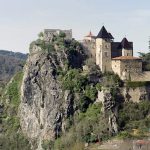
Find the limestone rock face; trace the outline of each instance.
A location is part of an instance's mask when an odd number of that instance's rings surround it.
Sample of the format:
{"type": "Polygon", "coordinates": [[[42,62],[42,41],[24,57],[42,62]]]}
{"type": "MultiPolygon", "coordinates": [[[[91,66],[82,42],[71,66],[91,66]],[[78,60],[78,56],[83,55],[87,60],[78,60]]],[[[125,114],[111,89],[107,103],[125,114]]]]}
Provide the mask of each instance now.
{"type": "Polygon", "coordinates": [[[118,124],[117,120],[118,112],[118,106],[117,102],[113,100],[112,95],[109,89],[105,90],[103,90],[98,92],[98,97],[97,102],[102,102],[103,105],[103,109],[104,113],[109,114],[108,116],[109,120],[108,122],[109,126],[109,130],[110,134],[117,134],[118,132],[118,124]]]}
{"type": "Polygon", "coordinates": [[[53,140],[61,133],[63,121],[68,117],[73,114],[73,104],[72,97],[70,93],[70,91],[67,91],[63,92],[61,86],[61,85],[57,79],[56,70],[58,66],[62,66],[65,64],[58,64],[56,63],[57,61],[62,62],[60,57],[65,57],[65,55],[57,55],[57,57],[51,57],[53,56],[46,53],[39,52],[29,56],[27,63],[24,69],[24,75],[21,90],[21,102],[19,110],[19,112],[22,131],[27,135],[29,139],[38,141],[39,145],[42,140],[50,139],[53,140]]]}

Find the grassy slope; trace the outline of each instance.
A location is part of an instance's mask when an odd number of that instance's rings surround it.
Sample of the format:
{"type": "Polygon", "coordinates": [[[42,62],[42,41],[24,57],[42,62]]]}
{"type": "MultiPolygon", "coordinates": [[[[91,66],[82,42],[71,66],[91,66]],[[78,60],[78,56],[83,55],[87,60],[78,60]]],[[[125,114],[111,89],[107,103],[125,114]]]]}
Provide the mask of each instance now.
{"type": "Polygon", "coordinates": [[[0,148],[7,150],[8,149],[16,149],[29,150],[30,148],[29,142],[28,141],[23,135],[21,132],[19,120],[18,113],[18,107],[20,103],[20,88],[23,75],[23,74],[24,73],[20,72],[16,74],[7,86],[5,90],[5,93],[1,99],[2,99],[3,105],[3,112],[4,113],[0,114],[1,123],[0,126],[2,130],[2,133],[0,137],[0,148]]]}

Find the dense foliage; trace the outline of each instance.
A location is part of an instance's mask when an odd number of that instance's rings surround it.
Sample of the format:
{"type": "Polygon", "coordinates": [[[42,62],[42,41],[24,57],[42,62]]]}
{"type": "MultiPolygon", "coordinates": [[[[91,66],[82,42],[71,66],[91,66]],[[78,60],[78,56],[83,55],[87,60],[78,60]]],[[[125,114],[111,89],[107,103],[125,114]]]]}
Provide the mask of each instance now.
{"type": "Polygon", "coordinates": [[[122,131],[124,130],[128,133],[132,133],[134,129],[136,129],[140,131],[141,133],[139,136],[141,137],[145,135],[144,133],[147,133],[149,131],[150,123],[150,116],[149,118],[150,110],[150,102],[148,101],[141,101],[140,103],[126,102],[123,104],[121,106],[119,110],[119,114],[118,118],[120,130],[122,131]]]}
{"type": "Polygon", "coordinates": [[[150,71],[150,52],[148,53],[141,53],[139,52],[140,57],[142,58],[143,64],[142,64],[144,72],[145,71],[150,71]]]}
{"type": "Polygon", "coordinates": [[[80,150],[84,149],[83,144],[84,143],[88,142],[89,143],[94,142],[94,143],[108,138],[109,136],[107,123],[107,119],[104,117],[102,111],[101,113],[101,109],[102,105],[99,103],[91,105],[90,105],[86,112],[75,115],[74,122],[74,126],[71,127],[69,131],[70,132],[65,133],[62,137],[56,140],[54,144],[54,149],[59,149],[64,150],[68,149],[71,150],[75,150],[75,147],[79,147],[79,150],[80,150]],[[80,148],[79,146],[80,144],[80,148]]]}

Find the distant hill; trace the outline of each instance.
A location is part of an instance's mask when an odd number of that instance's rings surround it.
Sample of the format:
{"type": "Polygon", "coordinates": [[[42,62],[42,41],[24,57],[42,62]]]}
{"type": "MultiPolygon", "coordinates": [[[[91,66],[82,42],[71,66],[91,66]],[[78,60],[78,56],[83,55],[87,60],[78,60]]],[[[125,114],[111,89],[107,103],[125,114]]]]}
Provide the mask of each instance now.
{"type": "Polygon", "coordinates": [[[0,50],[0,55],[7,56],[11,56],[15,58],[20,59],[26,60],[27,56],[27,54],[24,54],[19,52],[15,52],[6,50],[0,50]]]}
{"type": "Polygon", "coordinates": [[[12,76],[17,72],[21,70],[22,70],[22,69],[27,58],[27,54],[24,54],[19,52],[15,52],[4,50],[0,50],[0,82],[5,82],[9,81],[12,76]]]}

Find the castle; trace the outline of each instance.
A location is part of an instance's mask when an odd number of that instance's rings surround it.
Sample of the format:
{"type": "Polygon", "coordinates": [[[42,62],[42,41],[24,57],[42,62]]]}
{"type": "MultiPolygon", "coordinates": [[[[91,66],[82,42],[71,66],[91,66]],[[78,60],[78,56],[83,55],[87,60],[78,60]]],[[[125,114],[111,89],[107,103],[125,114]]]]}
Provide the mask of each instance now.
{"type": "Polygon", "coordinates": [[[150,72],[143,72],[142,69],[142,59],[137,57],[134,57],[133,54],[133,42],[130,42],[126,39],[128,38],[123,38],[121,42],[114,42],[114,38],[111,33],[108,32],[104,26],[103,26],[97,36],[94,36],[91,32],[86,36],[84,37],[83,44],[87,49],[87,52],[89,56],[95,59],[96,63],[100,68],[103,73],[106,72],[113,72],[119,75],[122,80],[130,80],[128,79],[135,81],[150,81],[150,72]]]}
{"type": "MultiPolygon", "coordinates": [[[[86,36],[84,38],[82,42],[85,48],[87,55],[95,60],[96,65],[98,65],[103,73],[106,72],[113,72],[119,75],[119,76],[122,80],[143,81],[150,81],[150,72],[148,71],[143,71],[142,68],[142,59],[137,57],[133,57],[133,42],[128,41],[127,38],[123,38],[121,42],[115,42],[113,37],[111,33],[108,32],[104,26],[103,26],[96,37],[91,32],[86,36]]],[[[49,29],[45,29],[44,32],[44,40],[48,42],[52,40],[53,36],[58,35],[62,32],[66,34],[66,39],[72,39],[72,30],[49,29]]]]}

